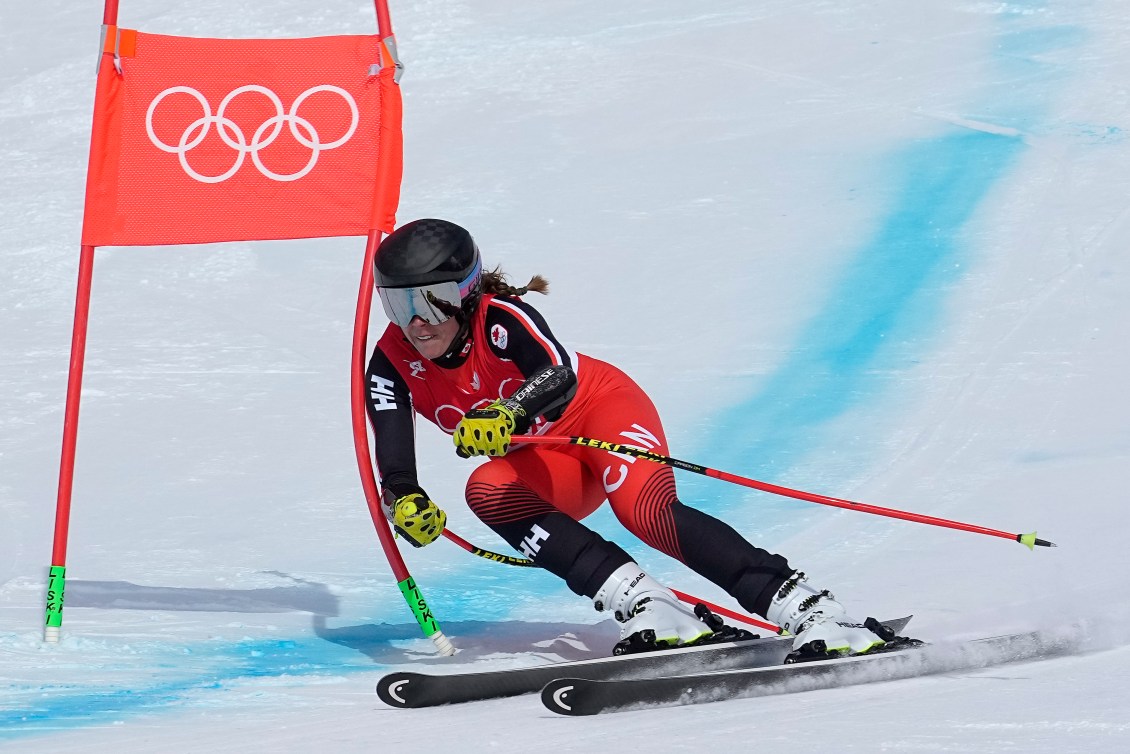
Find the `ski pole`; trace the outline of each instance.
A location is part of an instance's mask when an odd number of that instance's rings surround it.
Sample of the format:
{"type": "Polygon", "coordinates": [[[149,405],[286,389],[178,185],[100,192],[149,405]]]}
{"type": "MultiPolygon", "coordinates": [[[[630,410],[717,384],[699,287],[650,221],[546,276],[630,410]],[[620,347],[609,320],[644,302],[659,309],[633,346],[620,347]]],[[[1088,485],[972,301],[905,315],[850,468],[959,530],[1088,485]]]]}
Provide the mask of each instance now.
{"type": "Polygon", "coordinates": [[[716,614],[754,626],[778,634],[784,633],[781,628],[773,624],[739,613],[673,588],[669,588],[679,600],[691,605],[702,604],[716,614]]]}
{"type": "Polygon", "coordinates": [[[508,565],[524,567],[538,567],[532,560],[493,552],[476,546],[460,537],[449,529],[445,528],[442,532],[443,536],[471,554],[496,562],[508,565]]]}
{"type": "Polygon", "coordinates": [[[520,443],[551,444],[573,444],[640,458],[774,494],[815,503],[931,525],[1013,540],[1033,550],[1035,546],[1056,547],[1054,543],[1036,537],[1036,533],[1016,534],[965,523],[847,500],[789,488],[725,472],[631,446],[580,436],[538,436],[514,435],[511,441],[520,443]]]}
{"type": "MultiPolygon", "coordinates": [[[[773,624],[734,611],[678,590],[670,589],[678,599],[691,605],[702,604],[715,613],[777,634],[781,633],[781,629],[773,624]]],[[[468,552],[488,560],[514,566],[529,567],[538,567],[532,560],[496,553],[477,547],[448,529],[442,531],[444,537],[468,552]]]]}

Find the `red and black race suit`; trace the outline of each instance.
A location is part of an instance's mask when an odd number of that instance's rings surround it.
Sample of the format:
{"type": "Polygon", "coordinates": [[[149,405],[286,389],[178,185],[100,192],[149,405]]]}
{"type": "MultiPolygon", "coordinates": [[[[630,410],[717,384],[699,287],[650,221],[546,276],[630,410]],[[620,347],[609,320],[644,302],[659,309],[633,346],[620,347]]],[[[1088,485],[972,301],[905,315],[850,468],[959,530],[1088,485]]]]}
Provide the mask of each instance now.
{"type": "MultiPolygon", "coordinates": [[[[632,379],[611,364],[567,350],[554,336],[538,311],[518,298],[486,295],[472,318],[465,346],[457,356],[433,361],[421,357],[396,325],[390,325],[377,344],[367,371],[368,413],[373,426],[375,456],[383,487],[394,497],[423,491],[417,478],[413,417],[418,414],[452,435],[465,412],[520,393],[520,403],[532,420],[530,432],[596,437],[665,454],[670,453],[659,417],[649,397],[632,379]]],[[[681,561],[730,592],[745,608],[763,615],[775,590],[792,572],[784,558],[752,546],[727,524],[678,501],[672,468],[648,461],[575,445],[514,445],[508,454],[476,467],[467,482],[466,499],[473,512],[516,549],[565,580],[575,592],[592,597],[611,573],[632,558],[620,548],[579,523],[607,500],[624,526],[649,545],[681,561]]]]}

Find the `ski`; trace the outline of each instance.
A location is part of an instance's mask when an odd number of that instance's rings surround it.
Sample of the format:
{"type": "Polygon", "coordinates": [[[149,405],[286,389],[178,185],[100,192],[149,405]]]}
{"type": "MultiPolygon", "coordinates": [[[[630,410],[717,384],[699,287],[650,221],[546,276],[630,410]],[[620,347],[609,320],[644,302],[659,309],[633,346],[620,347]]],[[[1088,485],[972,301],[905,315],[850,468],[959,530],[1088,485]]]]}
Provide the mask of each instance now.
{"type": "MultiPolygon", "coordinates": [[[[412,672],[395,672],[380,678],[376,688],[379,698],[392,707],[415,708],[507,697],[537,692],[550,682],[566,676],[593,680],[620,679],[707,672],[728,669],[780,665],[792,649],[792,636],[773,636],[738,641],[576,661],[553,663],[525,668],[440,675],[412,672]]],[[[884,622],[897,633],[905,627],[911,617],[884,622]]]]}
{"type": "Polygon", "coordinates": [[[911,645],[888,652],[796,664],[628,680],[560,678],[548,683],[541,691],[542,702],[549,710],[564,715],[581,716],[655,706],[674,706],[797,692],[868,683],[898,680],[913,677],[980,668],[1071,653],[1076,647],[1076,641],[1070,637],[1028,632],[953,643],[911,645]]]}

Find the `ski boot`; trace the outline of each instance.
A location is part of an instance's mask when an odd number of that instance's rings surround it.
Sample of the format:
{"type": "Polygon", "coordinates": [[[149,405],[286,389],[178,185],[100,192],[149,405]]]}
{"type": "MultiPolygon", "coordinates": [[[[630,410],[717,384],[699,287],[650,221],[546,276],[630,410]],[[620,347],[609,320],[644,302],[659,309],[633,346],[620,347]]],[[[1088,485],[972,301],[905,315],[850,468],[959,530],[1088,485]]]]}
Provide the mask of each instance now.
{"type": "Polygon", "coordinates": [[[786,658],[786,663],[829,658],[877,651],[887,643],[897,638],[893,631],[871,618],[862,623],[848,616],[844,607],[828,590],[817,590],[807,584],[805,575],[798,570],[783,583],[766,612],[766,617],[794,636],[794,651],[786,658]]]}
{"type": "Polygon", "coordinates": [[[613,654],[617,655],[696,644],[712,638],[718,632],[713,626],[722,624],[722,620],[699,605],[717,623],[708,623],[693,610],[680,602],[674,593],[649,576],[635,562],[630,562],[615,570],[593,598],[597,611],[612,611],[616,619],[621,625],[620,640],[613,649],[613,654]]]}

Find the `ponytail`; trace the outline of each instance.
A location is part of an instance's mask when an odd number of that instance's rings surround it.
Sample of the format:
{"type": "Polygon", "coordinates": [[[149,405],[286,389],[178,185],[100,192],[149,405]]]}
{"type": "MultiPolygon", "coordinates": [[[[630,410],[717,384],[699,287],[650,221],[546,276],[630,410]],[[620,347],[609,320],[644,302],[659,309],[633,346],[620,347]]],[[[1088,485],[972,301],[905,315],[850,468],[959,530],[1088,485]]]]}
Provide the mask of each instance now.
{"type": "Polygon", "coordinates": [[[509,284],[507,275],[502,271],[500,266],[496,266],[493,270],[485,271],[482,275],[482,289],[484,294],[495,294],[518,297],[532,291],[547,295],[549,291],[548,280],[540,275],[534,275],[524,287],[514,287],[509,284]]]}

